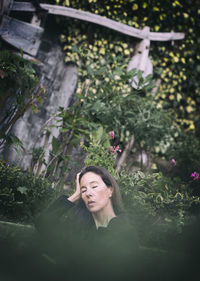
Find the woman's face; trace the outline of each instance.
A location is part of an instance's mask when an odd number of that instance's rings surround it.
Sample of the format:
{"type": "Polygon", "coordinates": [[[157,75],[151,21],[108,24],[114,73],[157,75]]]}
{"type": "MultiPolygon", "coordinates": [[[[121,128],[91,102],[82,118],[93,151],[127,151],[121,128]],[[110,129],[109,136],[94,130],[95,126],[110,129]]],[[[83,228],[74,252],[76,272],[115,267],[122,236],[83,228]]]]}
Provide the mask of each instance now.
{"type": "Polygon", "coordinates": [[[86,206],[90,212],[96,212],[100,211],[106,207],[110,204],[111,204],[111,200],[113,188],[111,187],[107,187],[104,182],[100,176],[92,172],[87,172],[87,173],[83,175],[80,182],[81,196],[86,206]]]}

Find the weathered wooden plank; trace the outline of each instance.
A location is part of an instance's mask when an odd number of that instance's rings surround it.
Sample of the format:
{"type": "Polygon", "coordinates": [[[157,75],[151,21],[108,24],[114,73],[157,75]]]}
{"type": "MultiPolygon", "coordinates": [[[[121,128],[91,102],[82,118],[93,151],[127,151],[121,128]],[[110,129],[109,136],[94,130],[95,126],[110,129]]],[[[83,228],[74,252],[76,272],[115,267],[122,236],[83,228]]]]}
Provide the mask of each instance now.
{"type": "Polygon", "coordinates": [[[12,7],[13,4],[13,0],[0,0],[0,17],[4,15],[2,14],[7,14],[12,7]]]}
{"type": "Polygon", "coordinates": [[[31,55],[35,56],[37,53],[40,43],[40,38],[43,32],[43,28],[34,25],[15,19],[8,16],[4,15],[2,21],[2,23],[0,27],[0,34],[2,39],[19,49],[21,49],[25,52],[31,55]]]}
{"type": "MultiPolygon", "coordinates": [[[[115,21],[98,15],[83,11],[65,7],[61,6],[46,4],[41,4],[40,6],[48,11],[49,14],[53,14],[58,15],[70,17],[90,22],[101,25],[127,35],[141,39],[143,39],[147,38],[147,37],[146,33],[142,30],[137,29],[133,27],[115,21]]],[[[180,40],[184,38],[184,33],[166,32],[162,33],[150,32],[148,35],[148,39],[152,40],[153,41],[163,41],[176,40],[180,40]]],[[[35,7],[30,3],[24,2],[14,2],[13,5],[12,10],[19,11],[28,11],[33,12],[35,11],[35,7]]]]}
{"type": "Polygon", "coordinates": [[[159,32],[150,32],[149,40],[150,39],[152,41],[167,41],[180,40],[184,39],[184,33],[167,32],[163,33],[159,32]]]}
{"type": "Polygon", "coordinates": [[[15,11],[20,11],[35,12],[36,10],[36,8],[31,4],[33,3],[27,2],[15,2],[15,0],[12,6],[12,10],[15,11]]]}

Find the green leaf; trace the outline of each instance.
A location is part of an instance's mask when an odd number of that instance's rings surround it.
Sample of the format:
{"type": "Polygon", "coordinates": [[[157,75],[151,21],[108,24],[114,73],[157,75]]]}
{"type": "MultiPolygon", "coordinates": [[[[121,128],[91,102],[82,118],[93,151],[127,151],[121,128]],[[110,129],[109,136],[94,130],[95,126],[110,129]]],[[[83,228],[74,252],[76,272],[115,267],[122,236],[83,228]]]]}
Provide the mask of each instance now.
{"type": "Polygon", "coordinates": [[[60,146],[60,144],[58,140],[53,136],[52,142],[52,146],[53,152],[55,155],[58,153],[60,146]]]}
{"type": "Polygon", "coordinates": [[[101,75],[107,71],[107,70],[106,66],[101,67],[100,69],[93,73],[96,75],[101,75]]]}
{"type": "Polygon", "coordinates": [[[27,191],[28,189],[27,188],[23,186],[20,186],[16,189],[22,194],[23,194],[27,195],[27,191]]]}

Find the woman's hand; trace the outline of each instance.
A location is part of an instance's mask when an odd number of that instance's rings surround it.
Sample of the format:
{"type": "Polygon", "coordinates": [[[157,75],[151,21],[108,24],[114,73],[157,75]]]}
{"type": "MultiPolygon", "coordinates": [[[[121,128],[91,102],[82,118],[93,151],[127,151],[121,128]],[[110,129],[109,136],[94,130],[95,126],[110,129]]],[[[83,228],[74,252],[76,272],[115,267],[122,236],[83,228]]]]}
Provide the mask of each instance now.
{"type": "Polygon", "coordinates": [[[79,180],[79,176],[80,174],[79,172],[76,176],[76,189],[74,193],[68,198],[69,201],[74,202],[75,202],[80,199],[81,195],[79,180]]]}

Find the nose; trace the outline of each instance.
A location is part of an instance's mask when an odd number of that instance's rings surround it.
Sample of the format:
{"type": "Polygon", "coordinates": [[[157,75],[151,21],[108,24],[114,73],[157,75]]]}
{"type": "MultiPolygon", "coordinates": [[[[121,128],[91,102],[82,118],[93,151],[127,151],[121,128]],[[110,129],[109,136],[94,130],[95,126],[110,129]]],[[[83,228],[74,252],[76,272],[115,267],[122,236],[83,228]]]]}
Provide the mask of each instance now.
{"type": "Polygon", "coordinates": [[[85,195],[87,196],[85,197],[90,197],[92,195],[92,191],[89,187],[86,191],[85,195]]]}

